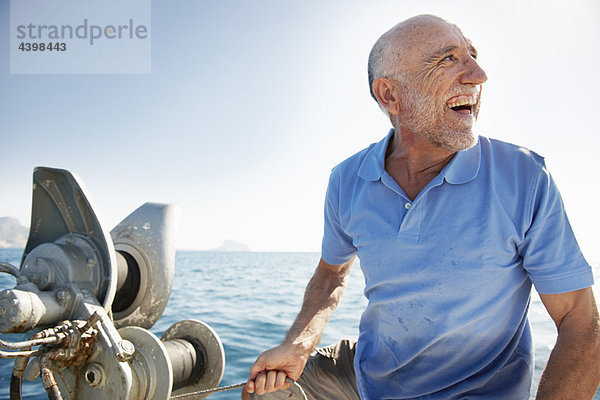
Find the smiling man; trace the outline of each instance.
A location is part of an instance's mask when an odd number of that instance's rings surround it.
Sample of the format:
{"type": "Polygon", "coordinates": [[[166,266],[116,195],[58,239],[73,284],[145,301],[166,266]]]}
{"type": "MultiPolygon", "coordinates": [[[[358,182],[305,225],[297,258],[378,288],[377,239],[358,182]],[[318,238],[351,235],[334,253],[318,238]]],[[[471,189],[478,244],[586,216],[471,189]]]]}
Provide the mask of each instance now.
{"type": "Polygon", "coordinates": [[[545,370],[538,391],[538,399],[591,399],[600,380],[600,347],[598,313],[590,286],[594,283],[590,267],[581,254],[565,214],[561,198],[545,166],[543,158],[524,148],[474,135],[472,128],[479,111],[481,87],[488,78],[477,62],[477,51],[458,27],[434,16],[420,15],[398,24],[376,41],[369,58],[369,82],[372,95],[389,118],[393,127],[385,138],[342,162],[332,170],[326,197],[324,233],[321,260],[307,288],[302,309],[281,345],[261,354],[251,368],[243,399],[255,392],[267,399],[289,399],[287,377],[299,381],[311,399],[529,399],[534,364],[532,340],[527,315],[533,284],[558,329],[558,339],[545,370]],[[357,255],[364,275],[368,305],[361,318],[358,342],[346,340],[310,355],[317,345],[325,325],[341,297],[351,265],[357,255]]]}

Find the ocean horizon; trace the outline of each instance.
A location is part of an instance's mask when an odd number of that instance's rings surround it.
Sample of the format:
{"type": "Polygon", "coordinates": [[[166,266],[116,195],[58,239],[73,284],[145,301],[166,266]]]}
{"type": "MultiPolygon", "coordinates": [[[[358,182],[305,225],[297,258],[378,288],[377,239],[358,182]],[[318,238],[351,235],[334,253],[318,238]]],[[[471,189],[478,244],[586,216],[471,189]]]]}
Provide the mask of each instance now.
{"type": "MultiPolygon", "coordinates": [[[[224,345],[226,361],[225,371],[221,385],[237,384],[247,379],[250,365],[261,352],[280,343],[300,308],[305,287],[317,264],[320,255],[316,252],[236,252],[184,251],[178,250],[176,254],[174,282],[169,302],[162,316],[150,331],[160,337],[164,331],[177,321],[188,319],[198,319],[208,324],[216,331],[224,345]]],[[[347,288],[339,306],[325,329],[320,346],[332,344],[343,338],[357,338],[360,315],[367,303],[363,293],[364,280],[357,262],[352,270],[347,288]]],[[[529,315],[535,348],[535,367],[532,400],[543,369],[556,339],[556,328],[544,308],[537,294],[533,291],[529,315]]],[[[0,399],[9,399],[9,383],[13,360],[0,360],[0,399]]],[[[38,400],[47,398],[39,378],[33,382],[23,382],[23,398],[38,400]]],[[[18,266],[22,255],[22,249],[0,249],[0,260],[18,266]]],[[[240,399],[240,390],[212,394],[208,399],[240,399]]],[[[0,274],[0,290],[15,287],[15,279],[7,274],[0,274]]],[[[0,334],[3,340],[21,340],[30,334],[14,335],[0,334]]],[[[600,275],[600,264],[592,263],[596,280],[600,275]]],[[[595,295],[599,296],[597,283],[594,287],[595,295]]],[[[593,398],[600,400],[600,393],[593,398]]]]}

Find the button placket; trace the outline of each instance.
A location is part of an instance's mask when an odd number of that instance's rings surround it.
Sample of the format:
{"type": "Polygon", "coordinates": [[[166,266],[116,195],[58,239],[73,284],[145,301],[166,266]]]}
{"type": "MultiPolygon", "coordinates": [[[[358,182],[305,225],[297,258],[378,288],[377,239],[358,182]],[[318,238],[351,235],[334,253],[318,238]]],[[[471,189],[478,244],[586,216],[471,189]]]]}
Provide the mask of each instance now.
{"type": "Polygon", "coordinates": [[[398,238],[402,238],[402,240],[412,243],[418,243],[420,239],[420,225],[421,225],[419,212],[415,207],[414,203],[409,201],[404,203],[403,207],[406,211],[403,219],[398,231],[398,238]]]}

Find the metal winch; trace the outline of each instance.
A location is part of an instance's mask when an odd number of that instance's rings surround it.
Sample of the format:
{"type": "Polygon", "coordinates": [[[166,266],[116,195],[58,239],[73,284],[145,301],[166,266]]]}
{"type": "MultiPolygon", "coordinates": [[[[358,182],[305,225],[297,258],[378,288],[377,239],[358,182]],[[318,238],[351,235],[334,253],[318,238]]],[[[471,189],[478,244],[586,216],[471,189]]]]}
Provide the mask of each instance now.
{"type": "Polygon", "coordinates": [[[32,214],[29,236],[19,268],[0,262],[0,271],[12,274],[17,278],[16,288],[0,291],[0,331],[4,333],[32,332],[31,339],[19,342],[0,341],[0,357],[16,359],[11,379],[10,400],[21,399],[22,378],[33,380],[39,375],[50,399],[149,399],[160,400],[217,386],[223,375],[225,362],[223,346],[218,336],[210,326],[198,320],[186,320],[175,323],[159,338],[148,331],[162,315],[170,296],[174,273],[175,254],[172,239],[177,209],[171,205],[146,203],[129,215],[108,234],[97,219],[81,180],[67,170],[39,167],[34,170],[32,214]]]}

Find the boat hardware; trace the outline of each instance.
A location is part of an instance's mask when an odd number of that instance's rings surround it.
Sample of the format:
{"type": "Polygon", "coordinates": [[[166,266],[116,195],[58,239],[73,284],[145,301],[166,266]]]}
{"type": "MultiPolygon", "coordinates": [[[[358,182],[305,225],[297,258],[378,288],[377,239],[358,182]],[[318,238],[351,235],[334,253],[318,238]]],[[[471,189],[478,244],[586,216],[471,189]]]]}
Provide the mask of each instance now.
{"type": "Polygon", "coordinates": [[[108,233],[97,218],[81,179],[67,170],[39,167],[34,170],[32,213],[30,231],[19,268],[0,261],[0,271],[17,277],[16,287],[0,291],[0,333],[34,332],[28,341],[0,341],[0,358],[15,358],[10,387],[10,400],[20,400],[22,379],[35,380],[39,375],[50,399],[77,399],[166,400],[173,394],[185,394],[214,387],[222,380],[225,362],[223,346],[216,332],[205,323],[195,320],[180,321],[172,325],[160,339],[148,331],[162,315],[170,296],[174,273],[173,229],[176,222],[176,206],[146,202],[108,233]]]}

